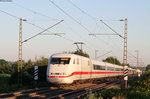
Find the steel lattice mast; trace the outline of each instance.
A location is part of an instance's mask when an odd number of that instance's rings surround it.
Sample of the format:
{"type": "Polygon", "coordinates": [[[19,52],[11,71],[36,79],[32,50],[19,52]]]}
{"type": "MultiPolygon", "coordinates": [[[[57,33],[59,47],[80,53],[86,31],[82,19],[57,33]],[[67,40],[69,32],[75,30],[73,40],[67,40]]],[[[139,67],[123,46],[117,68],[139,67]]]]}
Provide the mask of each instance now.
{"type": "Polygon", "coordinates": [[[127,65],[127,31],[128,33],[127,28],[127,18],[125,18],[124,22],[125,20],[124,33],[124,47],[123,60],[123,64],[126,65],[127,65]]]}
{"type": "MultiPolygon", "coordinates": [[[[18,55],[18,83],[21,83],[22,85],[22,69],[23,65],[22,54],[22,45],[25,41],[26,42],[31,39],[39,35],[41,35],[46,31],[47,31],[57,25],[64,21],[65,20],[62,20],[53,25],[46,29],[42,29],[44,30],[39,33],[23,41],[22,38],[22,21],[26,21],[26,19],[24,19],[20,18],[19,29],[19,42],[18,55]]],[[[61,34],[57,33],[53,33],[50,35],[61,35],[62,33],[61,34]]]]}
{"type": "Polygon", "coordinates": [[[125,21],[124,28],[124,37],[117,32],[112,28],[104,22],[101,20],[100,21],[104,24],[111,30],[116,34],[106,34],[92,33],[88,34],[91,35],[95,36],[98,35],[117,35],[122,38],[124,39],[124,43],[123,54],[123,72],[124,70],[123,79],[124,79],[123,82],[124,83],[123,87],[126,88],[127,88],[128,73],[127,59],[127,51],[128,53],[127,48],[127,36],[128,30],[127,32],[128,28],[127,26],[128,22],[127,24],[127,18],[124,19],[118,20],[120,21],[125,21]]]}
{"type": "Polygon", "coordinates": [[[20,18],[19,31],[19,48],[18,59],[19,57],[18,62],[18,72],[20,72],[20,67],[22,67],[21,64],[22,66],[22,61],[21,63],[22,59],[22,53],[21,55],[22,51],[22,18],[20,18]]]}
{"type": "Polygon", "coordinates": [[[127,59],[127,50],[128,52],[127,47],[127,35],[128,31],[126,30],[128,30],[127,23],[127,18],[123,19],[125,20],[119,20],[121,21],[125,21],[124,30],[124,46],[123,57],[123,61],[124,75],[124,87],[127,88],[128,86],[127,79],[128,81],[128,72],[127,59]]]}
{"type": "Polygon", "coordinates": [[[22,69],[22,21],[27,21],[24,19],[20,18],[19,29],[19,47],[18,60],[18,71],[19,73],[22,69]]]}

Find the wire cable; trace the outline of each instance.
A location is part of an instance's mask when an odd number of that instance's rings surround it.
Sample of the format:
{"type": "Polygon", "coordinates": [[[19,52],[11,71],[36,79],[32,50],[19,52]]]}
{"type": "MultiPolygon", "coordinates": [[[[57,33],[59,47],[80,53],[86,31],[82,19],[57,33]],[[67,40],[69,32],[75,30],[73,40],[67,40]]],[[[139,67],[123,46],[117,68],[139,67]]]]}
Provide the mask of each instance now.
{"type": "Polygon", "coordinates": [[[1,12],[6,14],[14,18],[19,19],[20,19],[20,18],[9,13],[2,10],[0,10],[1,12]]]}
{"type": "MultiPolygon", "coordinates": [[[[21,8],[33,13],[38,15],[41,16],[45,17],[46,18],[50,18],[50,19],[52,18],[48,16],[43,14],[30,9],[18,4],[13,2],[12,4],[13,4],[21,8]]],[[[54,20],[61,20],[59,19],[51,19],[54,20]]]]}
{"type": "Polygon", "coordinates": [[[71,5],[72,3],[72,5],[83,13],[85,14],[93,19],[98,19],[94,17],[83,10],[76,5],[70,0],[68,0],[71,5]]]}
{"type": "Polygon", "coordinates": [[[52,1],[50,0],[48,1],[50,2],[61,11],[71,19],[81,26],[83,28],[90,33],[89,29],[88,29],[83,25],[79,22],[73,17],[66,12],[61,8],[52,1]]]}
{"type": "MultiPolygon", "coordinates": [[[[2,10],[0,10],[1,12],[6,14],[14,18],[19,20],[20,18],[9,13],[2,10]]],[[[31,25],[40,29],[45,30],[45,29],[39,26],[28,21],[23,21],[31,25]]]]}

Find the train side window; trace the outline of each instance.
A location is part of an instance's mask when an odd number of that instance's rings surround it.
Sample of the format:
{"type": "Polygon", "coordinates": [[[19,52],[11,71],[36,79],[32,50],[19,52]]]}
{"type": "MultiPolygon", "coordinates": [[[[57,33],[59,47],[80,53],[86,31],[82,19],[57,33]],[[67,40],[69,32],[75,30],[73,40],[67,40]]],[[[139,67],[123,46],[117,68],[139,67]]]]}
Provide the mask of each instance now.
{"type": "Polygon", "coordinates": [[[115,71],[120,71],[120,68],[115,68],[115,71]]]}
{"type": "Polygon", "coordinates": [[[79,64],[79,58],[77,58],[77,64],[79,64]]]}
{"type": "Polygon", "coordinates": [[[73,64],[75,64],[75,60],[74,58],[73,64]]]}
{"type": "Polygon", "coordinates": [[[94,64],[93,67],[94,70],[105,70],[105,66],[97,65],[94,64]]]}
{"type": "Polygon", "coordinates": [[[108,70],[114,71],[114,68],[112,67],[107,67],[107,71],[108,70]]]}

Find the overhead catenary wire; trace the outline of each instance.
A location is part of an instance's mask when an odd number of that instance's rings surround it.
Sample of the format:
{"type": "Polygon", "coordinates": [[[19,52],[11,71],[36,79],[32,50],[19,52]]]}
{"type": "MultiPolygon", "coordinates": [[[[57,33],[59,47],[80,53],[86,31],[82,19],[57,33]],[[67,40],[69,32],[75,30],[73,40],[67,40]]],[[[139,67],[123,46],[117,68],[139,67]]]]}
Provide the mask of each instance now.
{"type": "Polygon", "coordinates": [[[137,57],[133,55],[133,54],[128,51],[127,50],[128,54],[129,54],[133,57],[137,59],[137,57]]]}
{"type": "MultiPolygon", "coordinates": [[[[4,13],[14,18],[19,20],[20,18],[14,15],[2,10],[0,10],[0,12],[4,13]]],[[[45,29],[37,25],[27,21],[23,21],[31,25],[40,29],[45,30],[45,29]]],[[[55,35],[58,36],[66,40],[72,42],[70,43],[76,42],[72,40],[60,35],[55,35]]],[[[24,42],[27,40],[23,41],[24,42]]]]}
{"type": "Polygon", "coordinates": [[[51,28],[55,26],[64,21],[65,20],[60,20],[62,21],[58,22],[55,24],[44,30],[37,34],[36,34],[29,38],[23,41],[23,42],[21,43],[26,42],[31,39],[39,35],[40,35],[51,28]]]}
{"type": "MultiPolygon", "coordinates": [[[[50,28],[52,27],[50,27],[46,29],[43,28],[30,22],[26,21],[23,21],[38,28],[43,30],[43,31],[31,37],[23,41],[22,43],[27,41],[31,39],[39,34],[44,33],[42,32],[48,30],[50,28]]],[[[14,18],[19,20],[20,18],[9,13],[5,11],[1,10],[0,9],[1,12],[6,14],[14,18]]],[[[75,42],[72,40],[67,38],[60,35],[55,35],[60,37],[71,42],[75,42]]],[[[60,21],[61,22],[64,20],[60,21]]]]}
{"type": "Polygon", "coordinates": [[[49,0],[51,3],[61,11],[71,19],[78,24],[88,32],[90,33],[90,30],[83,25],[79,22],[73,17],[65,11],[55,3],[51,0],[49,0]]]}
{"type": "Polygon", "coordinates": [[[104,22],[102,21],[104,20],[99,20],[104,24],[116,34],[122,38],[125,39],[123,36],[118,33],[108,25],[104,22]]]}
{"type": "MultiPolygon", "coordinates": [[[[25,10],[38,15],[43,17],[51,19],[51,18],[51,17],[41,13],[28,8],[16,3],[13,2],[11,3],[23,9],[25,9],[25,10]]],[[[59,19],[52,19],[53,20],[61,20],[59,19]]]]}
{"type": "MultiPolygon", "coordinates": [[[[69,41],[73,43],[76,42],[74,40],[64,37],[60,35],[60,37],[64,38],[64,39],[69,41]]],[[[86,44],[85,45],[86,47],[91,50],[94,51],[95,49],[94,50],[95,47],[91,47],[86,44]]],[[[93,46],[93,44],[89,44],[92,45],[93,46]]],[[[83,36],[78,36],[81,37],[83,36]]]]}
{"type": "MultiPolygon", "coordinates": [[[[96,18],[94,17],[85,11],[83,10],[70,0],[68,0],[69,3],[79,10],[84,14],[88,16],[94,20],[98,18],[96,18]]],[[[116,33],[113,35],[120,35],[118,36],[123,37],[111,28],[112,31],[116,33]]],[[[104,43],[108,45],[109,43],[102,40],[104,43]]],[[[112,20],[115,21],[119,21],[117,20],[112,20]]],[[[98,39],[95,35],[94,37],[96,37],[98,39]]],[[[113,46],[112,46],[112,47],[116,48],[113,46]]],[[[96,24],[97,26],[97,21],[96,24]]],[[[100,38],[99,40],[101,40],[100,38]]],[[[110,28],[110,27],[109,26],[109,28],[110,28]]],[[[109,35],[109,34],[108,33],[108,35],[109,35]]]]}
{"type": "MultiPolygon", "coordinates": [[[[19,20],[20,18],[14,15],[2,10],[0,10],[0,12],[4,13],[14,18],[19,20]]],[[[44,30],[46,29],[39,26],[28,21],[23,21],[29,24],[42,30],[44,30]]]]}
{"type": "Polygon", "coordinates": [[[74,42],[76,42],[72,40],[63,36],[59,35],[56,35],[64,39],[73,43],[74,42]]]}
{"type": "MultiPolygon", "coordinates": [[[[90,29],[88,29],[83,25],[79,22],[73,17],[70,15],[65,11],[61,8],[55,3],[51,0],[49,0],[51,3],[61,11],[70,18],[77,23],[87,31],[90,33],[92,33],[88,30],[90,29]]],[[[81,9],[74,4],[70,1],[71,4],[78,9],[83,13],[87,15],[93,19],[97,19],[95,18],[81,9]]],[[[93,50],[95,49],[88,47],[93,50]]],[[[82,37],[82,36],[81,35],[81,37],[82,37]]],[[[92,45],[93,45],[93,44],[92,43],[92,45]]]]}
{"type": "Polygon", "coordinates": [[[14,18],[19,19],[20,19],[20,18],[9,13],[5,11],[1,10],[0,9],[1,12],[6,14],[14,18]]]}
{"type": "MultiPolygon", "coordinates": [[[[64,10],[59,6],[51,0],[49,0],[51,3],[61,11],[70,18],[81,26],[89,32],[91,33],[86,27],[79,22],[73,17],[64,10]]],[[[121,35],[117,34],[117,32],[115,33],[118,35],[121,37],[123,37],[121,35]]],[[[86,13],[84,11],[80,9],[82,11],[80,12],[86,13]]],[[[76,7],[77,7],[77,6],[76,5],[76,7]]],[[[79,8],[78,7],[78,9],[79,9],[79,8]]]]}
{"type": "MultiPolygon", "coordinates": [[[[54,5],[66,15],[72,19],[73,20],[84,28],[86,27],[84,26],[75,19],[65,11],[57,5],[56,6],[56,2],[55,4],[52,0],[48,0],[54,5]]],[[[73,1],[68,0],[70,4],[71,4],[78,9],[83,13],[92,18],[93,19],[98,19],[94,17],[89,14],[80,8],[72,2],[73,1]]],[[[89,33],[91,31],[87,30],[87,27],[86,29],[89,33]]],[[[106,43],[106,42],[105,41],[105,43],[106,43]]],[[[90,49],[91,49],[91,48],[90,47],[90,49]]]]}
{"type": "Polygon", "coordinates": [[[83,10],[75,4],[70,0],[68,0],[71,5],[72,3],[72,5],[83,13],[92,18],[93,19],[98,19],[94,17],[85,11],[83,10]]]}
{"type": "Polygon", "coordinates": [[[73,17],[61,8],[55,3],[51,0],[49,0],[52,4],[66,15],[71,19],[78,24],[88,32],[91,33],[90,30],[83,25],[79,22],[73,17]]]}
{"type": "Polygon", "coordinates": [[[98,29],[98,21],[99,19],[95,17],[83,10],[78,6],[70,0],[68,0],[71,5],[72,5],[84,14],[91,18],[94,22],[95,20],[95,23],[98,29]]]}
{"type": "MultiPolygon", "coordinates": [[[[9,13],[1,10],[0,11],[8,15],[17,19],[21,19],[20,18],[9,13]]],[[[25,22],[34,26],[40,29],[44,30],[45,29],[41,27],[28,21],[25,21],[25,22]]],[[[58,36],[67,40],[71,42],[75,42],[74,41],[63,36],[57,35],[58,36]]],[[[86,45],[87,47],[93,50],[95,50],[93,48],[89,47],[86,45]]],[[[77,20],[77,22],[78,22],[78,21],[77,20]]],[[[82,25],[82,24],[81,23],[81,25],[82,25]]]]}

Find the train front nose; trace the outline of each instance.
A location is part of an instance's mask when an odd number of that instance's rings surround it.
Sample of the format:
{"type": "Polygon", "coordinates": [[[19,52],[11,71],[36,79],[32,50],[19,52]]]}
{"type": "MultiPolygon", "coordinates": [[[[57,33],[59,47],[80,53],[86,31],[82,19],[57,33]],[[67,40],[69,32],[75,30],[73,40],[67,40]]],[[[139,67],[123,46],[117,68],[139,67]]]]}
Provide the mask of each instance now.
{"type": "Polygon", "coordinates": [[[48,79],[48,82],[55,84],[60,84],[64,83],[63,79],[59,78],[54,78],[48,77],[47,81],[48,79]]]}
{"type": "Polygon", "coordinates": [[[47,81],[48,79],[48,82],[55,84],[69,84],[73,83],[73,80],[69,78],[66,76],[48,76],[47,81]]]}
{"type": "Polygon", "coordinates": [[[70,69],[68,69],[70,65],[69,62],[70,64],[70,59],[72,58],[68,57],[52,57],[51,61],[50,62],[49,68],[47,70],[47,78],[48,82],[55,84],[66,84],[70,83],[70,79],[69,81],[70,77],[67,75],[71,73],[67,71],[70,69]]]}

